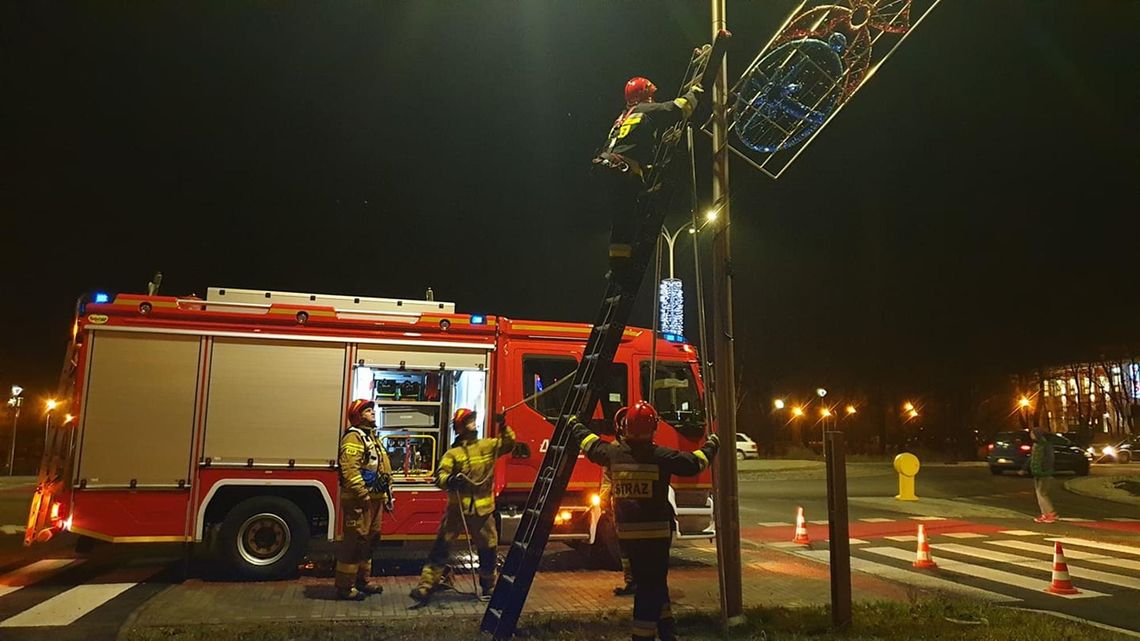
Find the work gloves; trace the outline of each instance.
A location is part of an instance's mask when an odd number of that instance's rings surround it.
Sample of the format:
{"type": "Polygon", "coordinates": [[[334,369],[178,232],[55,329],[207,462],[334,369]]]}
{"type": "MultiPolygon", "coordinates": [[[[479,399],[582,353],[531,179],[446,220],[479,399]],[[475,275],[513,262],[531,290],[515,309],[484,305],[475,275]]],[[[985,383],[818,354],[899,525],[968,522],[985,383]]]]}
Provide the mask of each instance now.
{"type": "Polygon", "coordinates": [[[576,416],[570,416],[567,423],[570,427],[570,434],[573,442],[579,444],[588,436],[593,433],[590,429],[580,422],[576,416]]]}
{"type": "Polygon", "coordinates": [[[718,435],[712,432],[708,437],[704,448],[701,449],[707,449],[711,445],[710,457],[715,455],[719,451],[720,447],[720,440],[718,435]]]}

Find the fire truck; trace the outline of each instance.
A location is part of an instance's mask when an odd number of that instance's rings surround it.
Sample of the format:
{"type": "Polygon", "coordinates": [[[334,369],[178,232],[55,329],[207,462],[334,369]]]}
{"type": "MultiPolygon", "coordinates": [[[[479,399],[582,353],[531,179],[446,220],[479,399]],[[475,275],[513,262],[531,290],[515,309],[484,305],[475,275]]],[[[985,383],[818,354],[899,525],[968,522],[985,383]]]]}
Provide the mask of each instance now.
{"type": "MultiPolygon", "coordinates": [[[[590,332],[589,325],[457,313],[453,303],[209,287],[206,298],[129,294],[99,294],[79,300],[61,383],[66,420],[51,429],[27,525],[24,544],[47,540],[61,531],[112,543],[176,542],[208,545],[240,575],[250,578],[281,577],[296,569],[313,541],[339,539],[337,446],[344,428],[347,403],[359,397],[376,401],[378,435],[393,464],[394,511],[383,516],[383,541],[433,540],[448,498],[433,482],[437,464],[451,441],[449,418],[457,407],[477,409],[480,435],[494,435],[499,413],[518,435],[514,452],[498,460],[495,474],[496,516],[504,545],[512,540],[564,398],[590,332]]],[[[690,451],[702,444],[706,428],[697,354],[689,344],[654,338],[650,329],[626,329],[591,428],[603,435],[613,435],[611,415],[632,398],[650,398],[661,414],[658,443],[690,451]]],[[[551,537],[608,557],[617,550],[611,521],[599,496],[601,469],[589,463],[576,465],[551,537]]],[[[713,537],[710,471],[674,481],[670,494],[678,539],[713,537]]]]}

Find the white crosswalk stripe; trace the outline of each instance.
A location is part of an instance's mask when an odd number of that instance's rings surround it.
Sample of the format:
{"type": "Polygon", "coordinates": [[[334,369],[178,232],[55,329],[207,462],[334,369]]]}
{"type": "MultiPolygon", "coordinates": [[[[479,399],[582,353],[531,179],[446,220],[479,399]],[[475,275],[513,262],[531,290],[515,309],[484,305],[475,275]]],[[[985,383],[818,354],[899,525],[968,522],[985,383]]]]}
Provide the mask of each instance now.
{"type": "MultiPolygon", "coordinates": [[[[924,574],[856,557],[851,557],[851,569],[888,579],[932,589],[958,593],[982,600],[994,602],[1014,602],[1020,600],[1014,597],[924,574]]],[[[829,562],[828,550],[806,550],[799,554],[820,561],[829,562]]]]}
{"type": "MultiPolygon", "coordinates": [[[[1048,573],[1052,572],[1053,566],[1052,561],[1039,560],[1032,558],[957,544],[934,544],[930,547],[938,550],[1000,562],[1012,564],[1048,573]]],[[[1083,566],[1076,566],[1071,563],[1067,563],[1070,576],[1075,580],[1084,578],[1090,580],[1136,590],[1140,590],[1140,579],[1112,573],[1089,569],[1083,566]]]]}
{"type": "Polygon", "coordinates": [[[1140,548],[1130,546],[1093,541],[1081,538],[1063,537],[1049,537],[1045,539],[1050,542],[1059,541],[1066,546],[1074,546],[1091,547],[1100,550],[1105,550],[1140,556],[1140,548]]]}
{"type": "MultiPolygon", "coordinates": [[[[935,559],[941,570],[957,573],[1036,592],[1043,591],[1050,586],[1050,582],[979,565],[962,562],[950,559],[935,559]]],[[[912,561],[914,557],[913,553],[895,548],[883,547],[874,548],[860,548],[866,552],[900,560],[912,561]]],[[[1104,593],[1082,589],[1082,593],[1071,595],[1055,595],[1066,599],[1088,598],[1108,596],[1104,593]]]]}
{"type": "Polygon", "coordinates": [[[858,521],[869,523],[884,523],[893,522],[895,519],[881,518],[862,518],[858,521]]]}
{"type": "Polygon", "coordinates": [[[970,539],[985,538],[988,536],[980,533],[966,532],[951,532],[949,533],[943,533],[938,536],[961,539],[970,539]]]}
{"type": "MultiPolygon", "coordinates": [[[[1067,559],[1086,561],[1100,564],[1111,565],[1117,568],[1140,571],[1140,562],[1132,559],[1123,559],[1066,547],[1065,554],[1067,559]]],[[[1053,552],[1053,545],[1036,544],[1025,541],[987,541],[988,544],[1051,555],[1053,552]]]]}
{"type": "Polygon", "coordinates": [[[9,572],[0,577],[0,598],[24,587],[38,582],[68,567],[82,563],[82,559],[43,559],[9,572]]]}
{"type": "Polygon", "coordinates": [[[161,568],[130,568],[112,571],[94,579],[91,583],[75,586],[40,603],[0,622],[0,628],[25,627],[55,627],[69,625],[104,604],[157,573],[161,568]]]}

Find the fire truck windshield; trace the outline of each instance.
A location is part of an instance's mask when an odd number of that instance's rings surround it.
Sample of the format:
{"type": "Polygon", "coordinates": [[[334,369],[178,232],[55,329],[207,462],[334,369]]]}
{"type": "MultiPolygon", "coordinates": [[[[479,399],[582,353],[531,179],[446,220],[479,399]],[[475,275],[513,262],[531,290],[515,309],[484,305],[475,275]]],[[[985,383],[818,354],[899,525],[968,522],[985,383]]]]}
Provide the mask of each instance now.
{"type": "Polygon", "coordinates": [[[641,390],[643,397],[649,398],[663,420],[685,433],[691,430],[703,428],[704,418],[703,406],[691,365],[683,362],[658,362],[656,366],[656,374],[653,378],[653,394],[649,395],[650,377],[650,361],[642,361],[640,365],[641,390]]]}

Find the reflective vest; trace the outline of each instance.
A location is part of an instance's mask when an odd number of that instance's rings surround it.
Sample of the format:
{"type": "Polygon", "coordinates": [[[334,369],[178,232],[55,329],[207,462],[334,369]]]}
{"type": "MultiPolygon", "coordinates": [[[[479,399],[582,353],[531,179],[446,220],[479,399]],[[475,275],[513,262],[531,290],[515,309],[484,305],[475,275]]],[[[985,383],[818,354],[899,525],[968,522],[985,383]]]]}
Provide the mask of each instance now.
{"type": "Polygon", "coordinates": [[[695,452],[684,452],[650,443],[626,442],[605,443],[594,433],[582,439],[581,448],[591,462],[605,466],[611,477],[611,494],[618,538],[626,540],[672,538],[674,514],[668,496],[672,476],[694,476],[706,468],[716,449],[713,444],[707,443],[695,452]]]}
{"type": "Polygon", "coordinates": [[[347,429],[340,442],[338,456],[341,490],[341,498],[363,500],[370,497],[388,498],[384,493],[371,493],[361,474],[365,470],[373,473],[380,472],[391,474],[391,465],[386,454],[367,428],[354,426],[347,429]]]}
{"type": "Polygon", "coordinates": [[[459,443],[444,454],[438,469],[437,485],[449,492],[449,507],[456,506],[463,513],[484,516],[492,513],[495,508],[493,483],[495,462],[497,458],[512,451],[515,443],[515,434],[509,426],[504,426],[502,433],[497,437],[459,443]],[[462,472],[474,486],[452,489],[450,483],[452,476],[462,472]]]}

